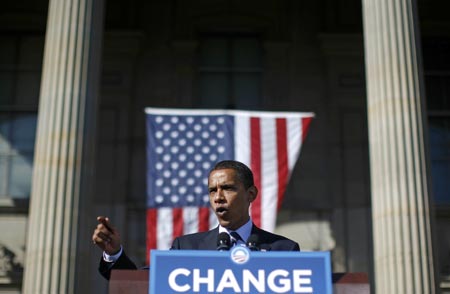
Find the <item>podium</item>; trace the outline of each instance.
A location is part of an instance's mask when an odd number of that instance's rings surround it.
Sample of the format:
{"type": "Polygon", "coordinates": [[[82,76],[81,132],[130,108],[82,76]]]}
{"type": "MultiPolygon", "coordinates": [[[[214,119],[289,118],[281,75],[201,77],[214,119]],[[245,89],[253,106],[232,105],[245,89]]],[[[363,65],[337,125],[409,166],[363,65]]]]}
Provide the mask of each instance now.
{"type": "MultiPolygon", "coordinates": [[[[149,270],[113,270],[111,273],[111,277],[109,283],[109,294],[123,294],[127,293],[148,294],[149,284],[149,270]]],[[[336,294],[370,294],[370,288],[368,276],[366,273],[332,273],[333,293],[336,294]]]]}
{"type": "Polygon", "coordinates": [[[159,294],[164,293],[293,293],[338,294],[368,294],[370,290],[367,274],[361,273],[332,273],[331,269],[330,252],[308,252],[274,251],[270,252],[256,251],[250,251],[246,246],[235,246],[228,251],[188,250],[151,250],[151,270],[112,271],[109,288],[110,294],[125,293],[159,294]]]}

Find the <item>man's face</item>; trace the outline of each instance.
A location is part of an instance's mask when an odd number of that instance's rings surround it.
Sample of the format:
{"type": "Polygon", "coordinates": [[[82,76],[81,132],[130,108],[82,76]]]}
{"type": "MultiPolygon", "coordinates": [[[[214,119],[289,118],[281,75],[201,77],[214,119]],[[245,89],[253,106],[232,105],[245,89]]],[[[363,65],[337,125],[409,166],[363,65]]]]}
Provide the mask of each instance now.
{"type": "Polygon", "coordinates": [[[245,188],[242,182],[237,178],[235,170],[231,169],[222,169],[220,170],[216,170],[210,173],[208,181],[208,185],[210,204],[216,215],[221,226],[231,230],[235,230],[246,223],[249,219],[249,207],[251,202],[256,198],[257,192],[256,187],[245,188]]]}

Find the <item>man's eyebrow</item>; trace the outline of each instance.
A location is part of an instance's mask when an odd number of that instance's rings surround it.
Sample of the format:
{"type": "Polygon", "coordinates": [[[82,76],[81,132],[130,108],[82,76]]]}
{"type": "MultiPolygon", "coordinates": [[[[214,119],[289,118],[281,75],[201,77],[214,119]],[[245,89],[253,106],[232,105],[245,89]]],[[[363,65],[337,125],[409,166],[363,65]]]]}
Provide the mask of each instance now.
{"type": "Polygon", "coordinates": [[[229,187],[236,186],[236,184],[234,183],[221,183],[223,184],[213,185],[208,185],[208,189],[215,188],[218,186],[221,187],[229,187]]]}
{"type": "Polygon", "coordinates": [[[219,185],[222,189],[231,188],[235,187],[237,185],[234,183],[225,183],[220,185],[219,185]]]}

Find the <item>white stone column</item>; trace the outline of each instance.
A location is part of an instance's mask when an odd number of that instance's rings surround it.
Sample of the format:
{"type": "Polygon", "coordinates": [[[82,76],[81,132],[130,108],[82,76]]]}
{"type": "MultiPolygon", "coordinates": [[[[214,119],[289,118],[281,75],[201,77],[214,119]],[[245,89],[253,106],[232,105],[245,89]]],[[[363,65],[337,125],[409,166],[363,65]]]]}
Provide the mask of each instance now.
{"type": "MultiPolygon", "coordinates": [[[[92,184],[93,156],[95,138],[96,116],[101,50],[103,7],[103,0],[49,0],[49,7],[38,117],[38,124],[35,149],[34,167],[27,241],[23,293],[81,293],[81,289],[86,288],[88,278],[85,272],[89,272],[87,257],[91,246],[90,236],[85,223],[89,217],[88,207],[92,184]]],[[[92,220],[89,230],[93,229],[92,220]]]]}
{"type": "Polygon", "coordinates": [[[425,134],[426,130],[426,118],[424,114],[424,101],[423,76],[420,62],[419,39],[416,5],[415,0],[363,0],[363,8],[367,93],[372,200],[375,277],[376,293],[435,293],[435,284],[430,217],[428,172],[425,134]]]}

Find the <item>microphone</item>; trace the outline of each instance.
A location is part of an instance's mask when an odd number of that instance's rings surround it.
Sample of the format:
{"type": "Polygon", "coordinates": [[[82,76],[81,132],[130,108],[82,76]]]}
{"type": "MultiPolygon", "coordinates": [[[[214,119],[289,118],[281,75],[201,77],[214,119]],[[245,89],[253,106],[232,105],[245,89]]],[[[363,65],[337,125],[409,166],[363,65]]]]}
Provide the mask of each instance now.
{"type": "Polygon", "coordinates": [[[230,237],[228,233],[224,232],[223,232],[219,234],[217,240],[217,250],[220,251],[228,251],[230,247],[230,237]]]}
{"type": "Polygon", "coordinates": [[[254,234],[251,234],[246,243],[247,248],[252,251],[260,251],[259,243],[259,239],[258,235],[254,234]]]}

